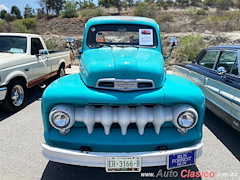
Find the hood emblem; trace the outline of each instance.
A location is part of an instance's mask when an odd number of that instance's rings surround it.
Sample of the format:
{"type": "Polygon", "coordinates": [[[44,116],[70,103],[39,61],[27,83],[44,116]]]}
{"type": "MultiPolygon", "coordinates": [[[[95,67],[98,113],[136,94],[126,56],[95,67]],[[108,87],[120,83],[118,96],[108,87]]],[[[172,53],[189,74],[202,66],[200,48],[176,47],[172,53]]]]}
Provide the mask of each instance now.
{"type": "Polygon", "coordinates": [[[126,83],[120,82],[116,82],[117,87],[127,89],[137,87],[137,82],[124,82],[126,83]]]}
{"type": "Polygon", "coordinates": [[[96,88],[107,89],[123,91],[129,91],[149,89],[154,89],[155,87],[154,83],[152,80],[146,79],[124,79],[106,78],[102,78],[104,79],[100,79],[97,81],[96,88]]]}

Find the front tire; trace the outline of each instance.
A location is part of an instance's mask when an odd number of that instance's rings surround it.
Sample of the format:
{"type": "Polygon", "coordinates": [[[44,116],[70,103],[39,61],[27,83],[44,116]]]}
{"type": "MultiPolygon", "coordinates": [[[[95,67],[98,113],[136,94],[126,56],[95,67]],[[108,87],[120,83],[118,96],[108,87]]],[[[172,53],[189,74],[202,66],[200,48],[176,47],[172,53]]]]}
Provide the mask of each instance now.
{"type": "Polygon", "coordinates": [[[7,92],[6,97],[4,103],[4,108],[8,111],[15,112],[20,110],[24,107],[26,98],[26,85],[20,80],[14,80],[10,82],[7,88],[7,92]]]}

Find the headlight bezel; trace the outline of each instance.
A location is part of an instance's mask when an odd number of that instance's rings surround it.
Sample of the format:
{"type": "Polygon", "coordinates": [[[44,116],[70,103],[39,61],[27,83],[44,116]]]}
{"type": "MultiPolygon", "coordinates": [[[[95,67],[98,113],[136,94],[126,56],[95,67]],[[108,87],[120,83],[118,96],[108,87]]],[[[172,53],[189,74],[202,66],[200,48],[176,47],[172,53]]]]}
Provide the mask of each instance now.
{"type": "Polygon", "coordinates": [[[51,121],[55,128],[56,127],[62,129],[66,128],[70,123],[70,118],[68,114],[62,111],[57,111],[53,113],[50,120],[51,120],[51,121]],[[57,121],[58,120],[62,121],[64,120],[69,121],[62,126],[57,124],[56,120],[57,121]],[[55,116],[65,116],[65,118],[54,119],[55,116]]]}
{"type": "Polygon", "coordinates": [[[195,127],[198,121],[198,114],[196,110],[191,105],[185,104],[178,104],[173,107],[173,121],[172,121],[174,125],[175,125],[177,129],[183,132],[186,132],[191,129],[195,127]],[[186,113],[189,113],[193,115],[194,119],[194,121],[190,126],[186,127],[182,126],[179,122],[179,118],[182,117],[180,116],[186,113]]]}
{"type": "Polygon", "coordinates": [[[74,125],[75,121],[75,115],[74,117],[75,113],[74,108],[72,105],[63,104],[59,104],[61,105],[57,105],[53,107],[49,114],[49,121],[52,126],[53,127],[58,130],[62,131],[64,130],[68,130],[74,125]],[[65,116],[66,117],[68,117],[68,120],[69,122],[63,126],[58,126],[54,121],[53,117],[57,114],[59,113],[65,116]]]}
{"type": "MultiPolygon", "coordinates": [[[[197,121],[196,116],[195,114],[190,111],[185,111],[180,114],[179,115],[177,119],[177,122],[180,127],[184,129],[188,129],[192,127],[195,123],[197,121]],[[186,116],[190,115],[188,116],[193,116],[193,120],[191,124],[191,125],[187,126],[181,125],[185,122],[180,122],[181,118],[183,121],[183,118],[180,117],[185,115],[186,116]]],[[[186,119],[185,120],[191,121],[192,120],[186,119]]]]}

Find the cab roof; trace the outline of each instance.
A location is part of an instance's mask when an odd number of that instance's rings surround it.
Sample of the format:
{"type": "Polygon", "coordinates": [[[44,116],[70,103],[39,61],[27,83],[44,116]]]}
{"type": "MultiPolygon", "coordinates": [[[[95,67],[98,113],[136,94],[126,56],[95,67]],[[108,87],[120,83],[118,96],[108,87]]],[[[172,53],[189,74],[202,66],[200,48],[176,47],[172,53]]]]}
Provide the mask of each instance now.
{"type": "Polygon", "coordinates": [[[136,24],[152,26],[158,29],[158,25],[155,20],[148,18],[144,17],[128,16],[99,16],[101,17],[96,17],[89,19],[86,25],[86,27],[90,27],[94,25],[105,24],[136,24]]]}

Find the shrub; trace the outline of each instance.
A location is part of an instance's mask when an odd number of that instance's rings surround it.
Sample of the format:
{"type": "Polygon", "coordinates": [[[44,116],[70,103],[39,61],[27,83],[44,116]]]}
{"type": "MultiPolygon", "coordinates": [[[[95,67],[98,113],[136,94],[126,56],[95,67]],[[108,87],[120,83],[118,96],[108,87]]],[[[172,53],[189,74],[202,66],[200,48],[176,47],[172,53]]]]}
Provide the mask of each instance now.
{"type": "Polygon", "coordinates": [[[151,5],[147,3],[143,2],[138,2],[136,5],[135,9],[134,10],[134,16],[138,16],[145,17],[154,18],[155,16],[155,14],[153,10],[151,9],[155,8],[151,5]]]}
{"type": "Polygon", "coordinates": [[[87,20],[87,19],[98,16],[102,16],[105,15],[101,10],[100,8],[96,8],[90,9],[91,8],[87,8],[85,9],[84,9],[80,11],[80,15],[85,19],[87,20]]]}
{"type": "Polygon", "coordinates": [[[3,20],[1,21],[0,22],[0,32],[2,32],[6,31],[6,22],[7,21],[3,20]]]}
{"type": "Polygon", "coordinates": [[[173,21],[173,15],[169,13],[165,14],[162,14],[158,16],[156,20],[158,23],[171,22],[173,21]]]}
{"type": "Polygon", "coordinates": [[[206,11],[202,9],[203,10],[197,10],[196,13],[198,15],[206,15],[206,11]]]}
{"type": "Polygon", "coordinates": [[[76,2],[72,0],[70,1],[66,1],[64,7],[63,5],[62,15],[64,18],[68,18],[77,17],[77,6],[78,6],[76,2]]]}
{"type": "Polygon", "coordinates": [[[14,32],[21,33],[25,33],[30,32],[26,29],[28,28],[24,25],[22,20],[17,20],[12,23],[12,24],[14,31],[14,32]]]}
{"type": "Polygon", "coordinates": [[[45,44],[47,47],[47,49],[55,49],[57,45],[51,41],[49,40],[44,39],[45,44]]]}
{"type": "Polygon", "coordinates": [[[185,61],[192,61],[202,49],[207,47],[207,44],[203,41],[203,37],[199,35],[188,35],[184,37],[179,39],[179,41],[178,45],[175,50],[174,55],[178,62],[185,61]]]}
{"type": "Polygon", "coordinates": [[[37,22],[35,18],[27,18],[22,20],[22,24],[26,26],[27,30],[32,30],[36,29],[37,25],[37,22]]]}

